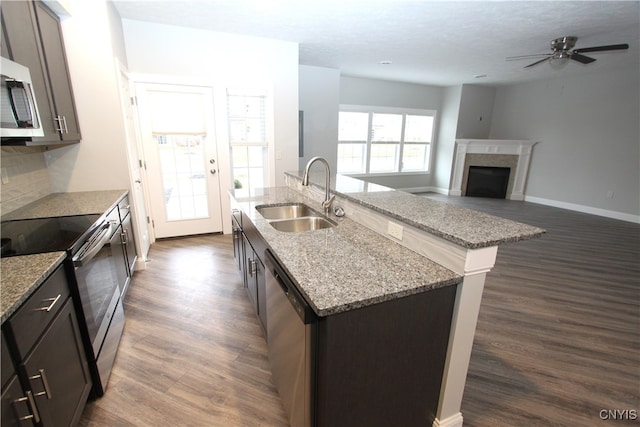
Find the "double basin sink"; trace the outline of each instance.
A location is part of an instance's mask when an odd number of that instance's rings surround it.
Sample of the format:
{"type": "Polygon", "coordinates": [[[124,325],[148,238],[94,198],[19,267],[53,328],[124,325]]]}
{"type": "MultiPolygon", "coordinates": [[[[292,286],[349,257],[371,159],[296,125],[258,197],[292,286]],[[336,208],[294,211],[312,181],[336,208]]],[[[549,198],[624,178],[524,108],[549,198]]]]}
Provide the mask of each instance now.
{"type": "Polygon", "coordinates": [[[257,206],[256,209],[269,223],[272,227],[279,231],[288,232],[299,232],[323,229],[334,227],[336,223],[323,216],[305,204],[297,203],[277,205],[267,205],[257,206]]]}

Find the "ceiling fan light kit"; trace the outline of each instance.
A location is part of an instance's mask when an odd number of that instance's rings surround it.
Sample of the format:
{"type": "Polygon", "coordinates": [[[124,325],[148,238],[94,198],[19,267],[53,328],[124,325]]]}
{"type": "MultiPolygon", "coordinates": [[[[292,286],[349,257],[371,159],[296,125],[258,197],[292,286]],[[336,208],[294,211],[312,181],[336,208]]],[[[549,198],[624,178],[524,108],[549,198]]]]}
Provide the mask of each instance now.
{"type": "Polygon", "coordinates": [[[551,41],[550,46],[553,53],[516,56],[505,58],[508,60],[518,60],[539,57],[543,56],[543,58],[524,67],[525,68],[530,68],[543,62],[548,61],[556,68],[563,66],[571,60],[578,62],[585,65],[596,61],[596,59],[583,55],[583,53],[594,52],[599,52],[617,50],[625,50],[629,48],[628,44],[621,44],[597,46],[579,49],[573,49],[579,37],[571,36],[564,36],[551,41]]]}

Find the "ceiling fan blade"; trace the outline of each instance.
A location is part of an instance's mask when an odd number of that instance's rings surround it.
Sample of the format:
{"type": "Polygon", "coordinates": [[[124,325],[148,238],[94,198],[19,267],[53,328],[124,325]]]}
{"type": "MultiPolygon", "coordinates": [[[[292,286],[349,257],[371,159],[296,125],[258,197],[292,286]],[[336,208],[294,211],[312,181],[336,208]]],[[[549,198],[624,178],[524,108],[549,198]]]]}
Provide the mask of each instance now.
{"type": "Polygon", "coordinates": [[[583,64],[588,64],[593,62],[597,60],[596,59],[588,57],[574,51],[571,55],[570,57],[573,61],[574,60],[583,64]]]}
{"type": "Polygon", "coordinates": [[[524,67],[525,68],[529,68],[539,64],[548,60],[552,57],[548,56],[547,57],[535,62],[524,67]]]}
{"type": "Polygon", "coordinates": [[[617,44],[615,45],[607,45],[591,47],[578,49],[573,50],[574,53],[579,53],[598,52],[603,51],[620,50],[624,50],[629,48],[629,44],[617,44]]]}
{"type": "Polygon", "coordinates": [[[552,55],[553,54],[545,53],[543,54],[533,54],[529,55],[513,56],[505,58],[506,61],[510,61],[517,60],[534,58],[543,57],[548,57],[552,55]]]}

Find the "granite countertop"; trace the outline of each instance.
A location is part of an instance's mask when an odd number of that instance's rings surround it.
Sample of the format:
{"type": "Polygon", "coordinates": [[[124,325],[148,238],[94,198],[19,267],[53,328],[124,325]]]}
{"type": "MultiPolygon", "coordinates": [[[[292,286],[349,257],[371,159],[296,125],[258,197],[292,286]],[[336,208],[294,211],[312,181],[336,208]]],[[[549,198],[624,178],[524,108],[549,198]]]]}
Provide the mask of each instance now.
{"type": "Polygon", "coordinates": [[[297,233],[276,231],[254,208],[261,205],[301,202],[322,213],[320,204],[287,187],[260,189],[260,194],[250,197],[235,197],[238,206],[250,219],[275,254],[298,285],[299,289],[318,316],[325,316],[445,286],[457,284],[462,280],[461,276],[418,254],[345,217],[341,218],[330,217],[339,224],[333,228],[297,233]]]}
{"type": "MultiPolygon", "coordinates": [[[[65,252],[52,252],[40,254],[1,258],[0,302],[2,322],[9,318],[15,311],[62,262],[66,256],[65,252]]],[[[127,190],[108,190],[104,191],[94,191],[59,193],[51,194],[2,216],[2,221],[76,215],[97,214],[103,214],[109,211],[127,194],[127,190]]]]}
{"type": "Polygon", "coordinates": [[[66,256],[66,252],[51,252],[48,253],[2,258],[0,262],[0,279],[1,287],[0,310],[1,323],[4,323],[20,306],[49,276],[62,263],[66,256]]]}
{"type": "Polygon", "coordinates": [[[49,217],[79,215],[92,214],[102,214],[112,209],[124,195],[128,194],[128,190],[106,190],[102,191],[93,191],[58,193],[52,193],[23,207],[8,213],[2,216],[2,221],[21,219],[42,218],[49,217]]]}
{"type": "MultiPolygon", "coordinates": [[[[469,249],[475,249],[539,237],[545,233],[544,229],[438,201],[338,174],[331,177],[331,190],[338,196],[388,216],[402,222],[469,249]]],[[[325,184],[324,171],[312,171],[309,176],[312,186],[320,188],[324,191],[325,184]]],[[[286,176],[301,182],[303,171],[285,172],[286,176]]]]}

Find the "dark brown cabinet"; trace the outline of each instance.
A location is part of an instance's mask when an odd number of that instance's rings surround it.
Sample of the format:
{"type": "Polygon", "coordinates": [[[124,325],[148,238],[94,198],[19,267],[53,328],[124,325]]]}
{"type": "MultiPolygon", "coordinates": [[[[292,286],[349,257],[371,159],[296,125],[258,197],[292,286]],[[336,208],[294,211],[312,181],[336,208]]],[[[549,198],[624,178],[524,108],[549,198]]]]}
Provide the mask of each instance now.
{"type": "Polygon", "coordinates": [[[46,5],[40,2],[24,1],[10,1],[0,4],[2,18],[3,36],[2,55],[29,68],[44,133],[43,137],[34,138],[32,143],[44,145],[79,142],[81,138],[73,94],[59,19],[46,5]]]}
{"type": "Polygon", "coordinates": [[[122,297],[124,297],[128,289],[133,273],[137,256],[133,236],[130,212],[130,208],[128,196],[126,196],[107,214],[108,220],[112,223],[113,231],[110,242],[115,272],[122,297]]]}
{"type": "MultiPolygon", "coordinates": [[[[42,426],[68,426],[76,424],[84,408],[92,386],[85,352],[83,347],[72,299],[69,295],[68,282],[63,268],[59,267],[21,307],[2,325],[3,337],[6,332],[9,357],[17,369],[17,375],[2,388],[2,425],[30,425],[34,422],[42,426]]],[[[3,348],[3,359],[6,352],[3,348]]]]}
{"type": "Polygon", "coordinates": [[[262,238],[257,232],[250,220],[244,221],[242,217],[243,214],[238,210],[232,210],[232,217],[234,244],[234,256],[244,284],[250,300],[265,332],[267,331],[266,300],[266,287],[265,268],[262,259],[266,248],[266,244],[262,238]],[[243,228],[241,224],[246,224],[247,228],[243,228]]]}

